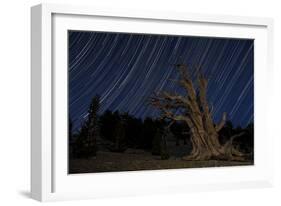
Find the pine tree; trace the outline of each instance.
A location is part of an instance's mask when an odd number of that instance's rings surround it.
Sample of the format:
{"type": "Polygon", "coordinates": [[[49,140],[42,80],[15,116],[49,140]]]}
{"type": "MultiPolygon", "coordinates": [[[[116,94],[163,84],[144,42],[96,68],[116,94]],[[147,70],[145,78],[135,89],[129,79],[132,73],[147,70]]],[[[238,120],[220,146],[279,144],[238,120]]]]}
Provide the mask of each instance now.
{"type": "Polygon", "coordinates": [[[87,121],[88,129],[87,133],[88,147],[88,152],[89,156],[96,156],[97,148],[97,140],[99,133],[98,123],[98,119],[97,115],[100,105],[99,96],[95,96],[92,100],[90,107],[88,111],[88,117],[87,121]]]}
{"type": "Polygon", "coordinates": [[[77,157],[87,158],[91,157],[96,156],[97,150],[97,139],[99,134],[98,119],[98,113],[97,115],[100,105],[99,96],[94,96],[92,100],[88,111],[88,115],[86,120],[82,125],[79,134],[78,138],[76,139],[75,148],[75,153],[77,157]]]}

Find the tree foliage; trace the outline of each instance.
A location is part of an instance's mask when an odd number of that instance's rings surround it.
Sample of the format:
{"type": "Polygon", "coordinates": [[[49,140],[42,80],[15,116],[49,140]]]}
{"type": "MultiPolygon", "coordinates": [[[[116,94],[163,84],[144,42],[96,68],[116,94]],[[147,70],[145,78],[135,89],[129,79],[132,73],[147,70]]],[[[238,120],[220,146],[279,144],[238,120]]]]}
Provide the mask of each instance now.
{"type": "Polygon", "coordinates": [[[98,118],[98,113],[97,115],[100,106],[99,97],[100,96],[94,96],[92,99],[87,115],[87,117],[85,121],[82,125],[79,132],[78,136],[75,141],[75,144],[73,150],[75,156],[78,157],[88,158],[91,157],[96,156],[97,148],[97,139],[99,135],[98,118]]]}
{"type": "Polygon", "coordinates": [[[183,147],[189,149],[183,159],[188,160],[205,160],[212,159],[243,160],[246,158],[253,159],[253,122],[243,129],[240,127],[234,128],[231,122],[226,120],[226,114],[223,114],[222,120],[217,124],[214,123],[212,116],[212,108],[207,101],[206,95],[208,80],[199,73],[196,82],[192,80],[185,65],[178,65],[181,78],[177,81],[184,90],[186,94],[173,94],[166,91],[156,94],[151,99],[151,104],[161,111],[161,116],[152,118],[150,116],[143,119],[138,118],[125,112],[113,111],[106,110],[103,114],[98,114],[100,104],[98,95],[93,97],[85,120],[81,125],[78,133],[72,133],[72,121],[69,119],[69,150],[71,158],[89,158],[97,155],[97,150],[105,145],[108,150],[114,152],[124,152],[127,148],[138,149],[149,151],[154,155],[158,155],[163,159],[168,159],[171,151],[166,137],[174,137],[174,144],[180,146],[181,141],[185,144],[191,144],[191,146],[183,147]],[[99,145],[101,141],[103,146],[99,145]],[[246,153],[251,155],[246,156],[246,153]]]}

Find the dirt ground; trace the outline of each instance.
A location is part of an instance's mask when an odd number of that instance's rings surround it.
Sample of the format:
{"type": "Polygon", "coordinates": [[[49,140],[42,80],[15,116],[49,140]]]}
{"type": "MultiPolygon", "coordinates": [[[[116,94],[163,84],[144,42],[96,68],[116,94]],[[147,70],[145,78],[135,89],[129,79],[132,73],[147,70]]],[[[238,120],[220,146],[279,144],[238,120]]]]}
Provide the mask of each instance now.
{"type": "Polygon", "coordinates": [[[69,174],[82,173],[110,172],[126,171],[147,170],[169,169],[190,168],[213,167],[230,166],[253,165],[252,161],[243,162],[227,161],[216,160],[202,161],[189,161],[181,160],[181,158],[173,156],[166,160],[161,160],[160,156],[153,156],[150,152],[146,152],[141,150],[129,150],[124,153],[118,153],[108,152],[102,151],[98,152],[96,157],[87,159],[69,159],[69,174]]]}

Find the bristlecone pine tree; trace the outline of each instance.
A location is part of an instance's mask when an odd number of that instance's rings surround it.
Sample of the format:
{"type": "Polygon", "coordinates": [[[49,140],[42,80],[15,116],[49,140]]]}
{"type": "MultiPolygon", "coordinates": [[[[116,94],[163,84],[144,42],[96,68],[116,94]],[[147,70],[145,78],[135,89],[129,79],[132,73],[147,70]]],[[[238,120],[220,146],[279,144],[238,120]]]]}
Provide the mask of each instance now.
{"type": "Polygon", "coordinates": [[[191,153],[187,156],[182,157],[185,160],[208,160],[212,159],[227,160],[244,160],[244,154],[236,149],[233,144],[234,139],[242,135],[242,133],[232,136],[223,146],[219,141],[219,137],[218,133],[224,126],[226,119],[226,113],[223,113],[221,123],[215,124],[212,117],[212,111],[210,108],[206,97],[208,80],[199,72],[197,72],[197,87],[195,87],[186,65],[182,64],[179,64],[175,66],[178,69],[180,76],[179,80],[171,80],[177,82],[184,90],[186,94],[174,94],[164,91],[151,97],[151,104],[160,110],[163,118],[169,119],[173,121],[184,121],[190,129],[192,149],[191,153]]]}

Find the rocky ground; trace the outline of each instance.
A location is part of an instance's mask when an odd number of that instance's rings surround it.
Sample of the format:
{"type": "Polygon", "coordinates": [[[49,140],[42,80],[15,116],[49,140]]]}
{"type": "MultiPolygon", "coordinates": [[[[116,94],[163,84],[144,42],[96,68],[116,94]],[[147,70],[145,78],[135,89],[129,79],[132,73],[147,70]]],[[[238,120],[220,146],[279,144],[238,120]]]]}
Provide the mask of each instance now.
{"type": "Polygon", "coordinates": [[[245,162],[225,161],[214,160],[204,161],[186,161],[181,159],[178,155],[172,156],[166,160],[161,160],[161,156],[154,156],[149,152],[144,151],[140,150],[127,149],[124,153],[116,153],[105,151],[99,151],[96,157],[87,159],[70,159],[69,164],[69,174],[80,173],[110,172],[125,171],[148,170],[169,169],[190,168],[213,167],[230,166],[253,165],[253,162],[249,161],[245,162]]]}

